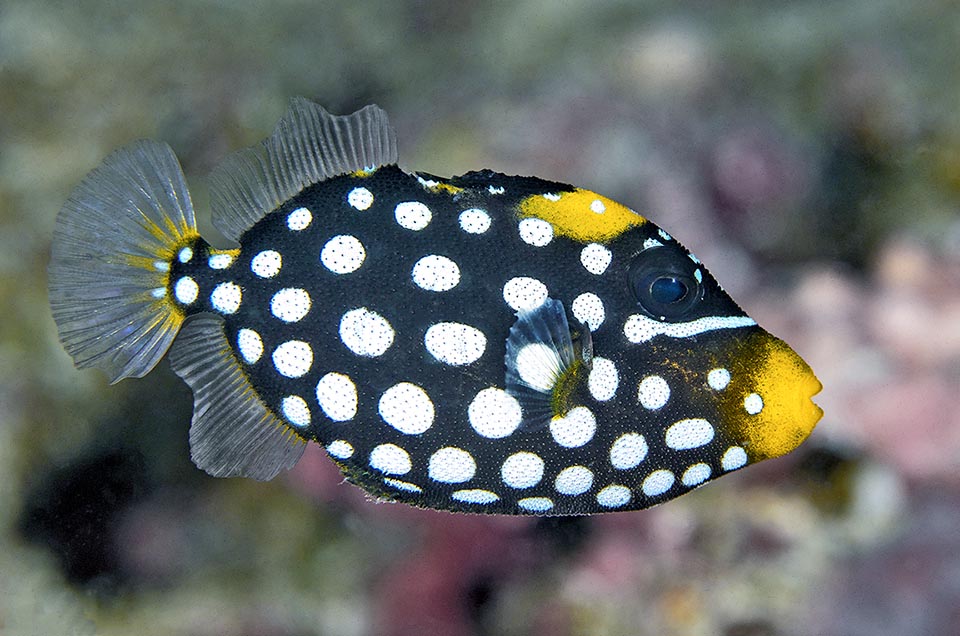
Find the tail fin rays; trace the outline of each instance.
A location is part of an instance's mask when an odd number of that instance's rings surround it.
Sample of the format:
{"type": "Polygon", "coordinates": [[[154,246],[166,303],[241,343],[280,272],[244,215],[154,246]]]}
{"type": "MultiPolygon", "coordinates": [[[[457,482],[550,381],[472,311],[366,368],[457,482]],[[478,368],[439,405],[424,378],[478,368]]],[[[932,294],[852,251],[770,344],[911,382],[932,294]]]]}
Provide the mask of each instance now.
{"type": "Polygon", "coordinates": [[[141,377],[150,371],[167,351],[184,318],[175,304],[158,291],[167,288],[167,272],[164,265],[172,259],[177,249],[197,236],[193,207],[179,163],[169,145],[150,141],[137,141],[112,153],[77,186],[58,214],[48,274],[50,304],[61,342],[78,367],[100,367],[114,383],[126,377],[141,377]]]}

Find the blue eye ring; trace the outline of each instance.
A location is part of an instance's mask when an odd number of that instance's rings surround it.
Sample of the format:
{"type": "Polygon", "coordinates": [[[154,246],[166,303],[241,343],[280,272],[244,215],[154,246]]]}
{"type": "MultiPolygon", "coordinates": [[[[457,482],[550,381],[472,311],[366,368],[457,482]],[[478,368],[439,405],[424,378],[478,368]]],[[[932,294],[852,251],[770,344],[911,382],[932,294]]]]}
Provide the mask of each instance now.
{"type": "Polygon", "coordinates": [[[635,256],[628,270],[629,283],[639,308],[649,316],[659,321],[678,322],[693,319],[697,308],[704,296],[704,287],[696,275],[698,267],[683,250],[675,246],[654,246],[642,251],[635,256]]]}

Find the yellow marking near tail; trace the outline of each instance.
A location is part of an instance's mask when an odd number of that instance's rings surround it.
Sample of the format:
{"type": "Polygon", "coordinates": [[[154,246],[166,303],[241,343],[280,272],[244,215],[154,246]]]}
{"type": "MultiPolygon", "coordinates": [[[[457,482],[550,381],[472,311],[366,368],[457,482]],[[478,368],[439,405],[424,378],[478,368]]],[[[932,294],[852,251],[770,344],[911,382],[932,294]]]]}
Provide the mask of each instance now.
{"type": "Polygon", "coordinates": [[[520,201],[518,209],[521,218],[535,217],[547,221],[553,226],[555,235],[563,236],[584,243],[596,242],[605,243],[620,236],[630,229],[646,223],[646,219],[623,205],[589,190],[577,189],[571,192],[549,193],[530,196],[520,201]]]}

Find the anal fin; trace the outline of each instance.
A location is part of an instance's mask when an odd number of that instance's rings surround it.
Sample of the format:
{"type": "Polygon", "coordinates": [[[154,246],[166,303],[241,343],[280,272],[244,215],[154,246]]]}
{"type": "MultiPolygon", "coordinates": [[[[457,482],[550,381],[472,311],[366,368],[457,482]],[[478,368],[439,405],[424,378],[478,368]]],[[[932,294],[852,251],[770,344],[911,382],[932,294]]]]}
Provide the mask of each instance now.
{"type": "Polygon", "coordinates": [[[256,394],[230,347],[220,317],[201,313],[186,324],[170,352],[170,361],[174,371],[192,388],[194,395],[194,410],[190,432],[191,457],[196,465],[211,475],[219,477],[242,476],[264,481],[295,465],[303,452],[306,442],[267,408],[256,394]]]}

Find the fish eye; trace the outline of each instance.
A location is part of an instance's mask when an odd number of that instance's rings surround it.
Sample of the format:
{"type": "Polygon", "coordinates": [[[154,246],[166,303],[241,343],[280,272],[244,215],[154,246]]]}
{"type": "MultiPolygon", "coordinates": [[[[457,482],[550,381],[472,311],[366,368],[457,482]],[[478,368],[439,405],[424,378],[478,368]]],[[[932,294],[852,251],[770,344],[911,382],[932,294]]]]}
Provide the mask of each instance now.
{"type": "Polygon", "coordinates": [[[659,246],[649,248],[638,254],[630,265],[628,276],[633,293],[641,309],[651,317],[660,320],[679,321],[685,319],[702,298],[704,288],[695,276],[697,266],[681,251],[672,247],[659,246]]]}

